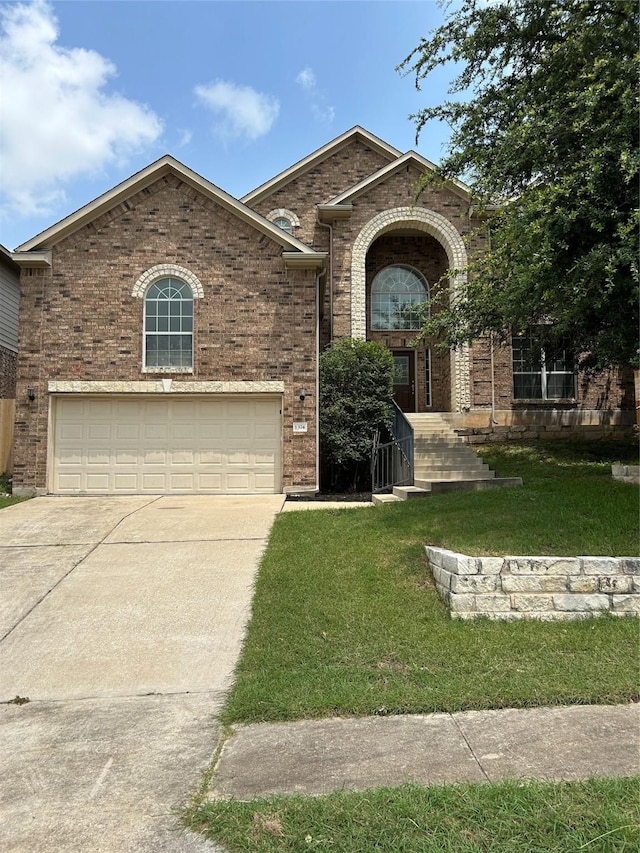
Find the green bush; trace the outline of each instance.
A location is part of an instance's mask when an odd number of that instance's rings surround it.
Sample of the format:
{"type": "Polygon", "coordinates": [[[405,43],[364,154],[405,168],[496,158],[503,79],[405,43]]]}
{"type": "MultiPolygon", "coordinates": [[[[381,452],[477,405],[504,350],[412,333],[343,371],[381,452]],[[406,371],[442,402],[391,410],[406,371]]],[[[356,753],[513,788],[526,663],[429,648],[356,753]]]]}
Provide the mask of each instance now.
{"type": "Polygon", "coordinates": [[[391,352],[378,343],[340,337],[320,356],[319,367],[320,391],[320,440],[323,462],[328,481],[322,485],[335,489],[370,489],[370,465],[373,436],[376,430],[384,430],[390,425],[393,393],[393,360],[391,352]]]}
{"type": "Polygon", "coordinates": [[[8,472],[0,473],[0,494],[12,494],[12,476],[8,472]]]}

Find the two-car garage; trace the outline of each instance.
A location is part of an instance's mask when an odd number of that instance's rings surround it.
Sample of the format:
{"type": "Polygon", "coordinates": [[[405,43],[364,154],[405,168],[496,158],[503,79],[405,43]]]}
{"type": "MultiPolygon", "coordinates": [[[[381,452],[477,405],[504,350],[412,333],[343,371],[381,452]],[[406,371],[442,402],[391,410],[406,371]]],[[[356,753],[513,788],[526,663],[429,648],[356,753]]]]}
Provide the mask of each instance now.
{"type": "Polygon", "coordinates": [[[184,394],[107,395],[103,396],[70,394],[51,396],[52,437],[49,491],[55,494],[243,494],[276,493],[281,492],[282,438],[281,398],[276,396],[244,395],[229,396],[184,394]]]}

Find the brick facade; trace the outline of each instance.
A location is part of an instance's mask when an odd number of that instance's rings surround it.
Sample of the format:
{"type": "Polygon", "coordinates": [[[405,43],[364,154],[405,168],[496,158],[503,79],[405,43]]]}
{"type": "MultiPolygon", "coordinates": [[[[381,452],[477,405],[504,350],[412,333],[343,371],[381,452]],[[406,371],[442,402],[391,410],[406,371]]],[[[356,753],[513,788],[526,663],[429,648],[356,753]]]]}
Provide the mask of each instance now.
{"type": "MultiPolygon", "coordinates": [[[[176,265],[203,288],[194,303],[194,368],[178,378],[186,382],[283,382],[283,490],[312,489],[317,485],[316,392],[318,354],[333,338],[356,333],[395,349],[412,350],[413,332],[373,332],[370,322],[370,287],[375,274],[389,264],[405,264],[420,270],[431,287],[452,267],[461,267],[486,247],[486,224],[471,217],[470,199],[460,187],[432,186],[418,195],[419,178],[426,167],[415,154],[396,157],[396,151],[361,129],[354,129],[249,195],[243,206],[174,161],[167,167],[147,167],[153,179],[132,177],[129,190],[106,196],[44,233],[42,243],[28,242],[20,258],[22,287],[14,482],[22,489],[46,490],[50,411],[49,382],[154,382],[161,376],[142,367],[144,274],[158,265],[176,265]],[[262,218],[280,209],[291,211],[297,222],[290,238],[262,218]],[[29,264],[30,252],[51,253],[50,259],[29,264]],[[293,422],[306,421],[306,434],[293,434],[293,422]],[[332,219],[332,209],[320,213],[318,205],[341,207],[332,219]],[[27,400],[26,386],[34,388],[35,401],[27,400]],[[317,261],[293,264],[290,256],[317,261]],[[309,391],[304,402],[298,400],[301,387],[309,391]]],[[[453,411],[459,428],[473,442],[572,429],[585,425],[603,430],[624,426],[634,406],[631,377],[613,372],[594,377],[578,376],[576,400],[526,405],[514,400],[511,346],[482,339],[455,353],[441,352],[431,340],[417,347],[417,410],[426,410],[426,351],[431,355],[431,411],[453,411]]]]}
{"type": "Polygon", "coordinates": [[[284,380],[284,488],[316,486],[314,393],[301,404],[296,393],[301,386],[315,391],[316,361],[316,274],[311,270],[285,270],[282,248],[175,178],[163,178],[116,209],[56,245],[50,270],[23,270],[18,402],[16,424],[15,480],[22,488],[46,489],[47,429],[49,413],[48,383],[52,381],[128,381],[159,378],[152,372],[142,372],[142,336],[143,300],[131,295],[138,277],[158,262],[173,262],[192,271],[202,283],[205,295],[194,303],[194,372],[176,377],[184,381],[284,380]],[[292,421],[308,418],[308,433],[293,436],[292,421]],[[26,385],[34,387],[36,398],[32,403],[26,399],[26,385]]]}
{"type": "Polygon", "coordinates": [[[0,346],[0,399],[14,399],[16,392],[17,358],[17,353],[4,347],[0,346]]]}

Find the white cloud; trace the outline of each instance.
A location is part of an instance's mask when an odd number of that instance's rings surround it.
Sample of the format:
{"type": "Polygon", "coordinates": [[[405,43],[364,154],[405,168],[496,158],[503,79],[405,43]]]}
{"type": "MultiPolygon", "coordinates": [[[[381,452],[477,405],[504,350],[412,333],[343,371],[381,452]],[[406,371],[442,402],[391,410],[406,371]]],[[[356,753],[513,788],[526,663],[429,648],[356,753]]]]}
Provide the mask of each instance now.
{"type": "Polygon", "coordinates": [[[162,122],[148,107],[104,90],[108,82],[116,73],[114,65],[97,52],[81,48],[64,48],[57,44],[59,30],[51,6],[43,0],[0,6],[0,73],[3,89],[0,157],[2,164],[2,187],[10,213],[27,216],[47,213],[64,199],[64,184],[78,175],[95,172],[156,140],[162,131],[162,122]]]}
{"type": "Polygon", "coordinates": [[[296,82],[306,90],[310,90],[314,88],[316,84],[316,79],[315,74],[311,68],[308,67],[299,72],[296,78],[296,82]]]}
{"type": "Polygon", "coordinates": [[[186,128],[178,129],[179,138],[178,141],[178,147],[183,147],[189,144],[193,138],[193,134],[191,130],[186,128]]]}
{"type": "Polygon", "coordinates": [[[258,92],[250,87],[227,81],[218,80],[207,85],[197,85],[194,91],[199,100],[219,117],[215,127],[216,134],[227,140],[241,138],[254,140],[264,135],[270,130],[277,118],[280,110],[279,101],[273,96],[258,92]]]}
{"type": "Polygon", "coordinates": [[[332,124],[335,114],[335,110],[333,106],[328,105],[326,95],[318,89],[315,73],[312,68],[306,67],[298,73],[295,79],[297,84],[304,90],[306,96],[308,107],[315,120],[320,123],[325,124],[332,124]]]}
{"type": "Polygon", "coordinates": [[[312,103],[310,109],[315,119],[320,123],[330,124],[333,122],[335,115],[335,107],[327,105],[322,105],[318,103],[312,103]]]}

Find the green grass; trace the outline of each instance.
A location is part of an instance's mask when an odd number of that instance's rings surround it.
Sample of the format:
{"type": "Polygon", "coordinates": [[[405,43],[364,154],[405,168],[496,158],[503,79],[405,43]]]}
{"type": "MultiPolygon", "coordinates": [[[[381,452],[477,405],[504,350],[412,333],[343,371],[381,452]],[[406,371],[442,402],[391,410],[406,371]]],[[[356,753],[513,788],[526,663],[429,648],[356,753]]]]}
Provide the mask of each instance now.
{"type": "Polygon", "coordinates": [[[222,715],[224,722],[317,718],[326,716],[409,713],[564,704],[612,703],[629,701],[638,695],[638,620],[609,617],[568,623],[453,621],[438,596],[427,569],[424,547],[426,542],[472,553],[571,554],[637,554],[638,489],[611,480],[609,464],[576,459],[577,451],[558,446],[552,449],[513,446],[491,449],[491,462],[501,475],[522,474],[524,487],[481,493],[458,493],[372,509],[284,513],[275,523],[257,580],[252,616],[234,684],[222,715]]]}
{"type": "Polygon", "coordinates": [[[363,793],[339,792],[326,797],[283,797],[245,802],[215,802],[201,805],[192,815],[189,824],[224,846],[229,853],[278,853],[315,850],[330,853],[560,853],[627,853],[640,849],[640,820],[638,779],[600,780],[554,784],[510,782],[499,784],[453,786],[426,788],[410,785],[392,789],[375,789],[363,793]]]}
{"type": "Polygon", "coordinates": [[[5,497],[0,497],[0,509],[4,508],[23,501],[28,498],[13,496],[10,495],[5,497]]]}

